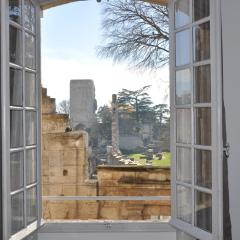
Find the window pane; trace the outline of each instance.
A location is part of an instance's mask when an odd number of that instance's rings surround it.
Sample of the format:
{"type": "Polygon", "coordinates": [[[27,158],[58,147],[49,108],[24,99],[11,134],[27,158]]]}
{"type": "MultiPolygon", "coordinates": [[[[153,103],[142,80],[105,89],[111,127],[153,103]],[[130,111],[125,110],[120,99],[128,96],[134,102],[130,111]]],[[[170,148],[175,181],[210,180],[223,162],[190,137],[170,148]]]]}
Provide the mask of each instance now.
{"type": "Polygon", "coordinates": [[[178,185],[177,188],[177,218],[178,218],[186,222],[191,223],[192,221],[192,196],[191,189],[183,186],[178,185]]]}
{"type": "Polygon", "coordinates": [[[194,0],[194,20],[196,21],[209,16],[210,10],[209,0],[194,0]]]}
{"type": "Polygon", "coordinates": [[[34,73],[26,72],[25,73],[25,87],[26,91],[25,92],[25,102],[26,106],[31,107],[35,107],[36,105],[36,88],[35,75],[34,73]]]}
{"type": "Polygon", "coordinates": [[[21,8],[20,1],[18,0],[9,0],[9,14],[10,20],[15,21],[13,22],[21,23],[21,8]]]}
{"type": "Polygon", "coordinates": [[[196,144],[199,145],[211,145],[211,108],[197,108],[196,111],[196,144]]]}
{"type": "Polygon", "coordinates": [[[28,33],[25,33],[25,63],[26,67],[33,69],[35,69],[35,40],[34,36],[28,33]]]}
{"type": "Polygon", "coordinates": [[[176,104],[180,105],[181,104],[191,104],[191,82],[190,69],[186,69],[182,70],[176,71],[176,104]]]}
{"type": "Polygon", "coordinates": [[[9,50],[10,62],[13,63],[20,65],[22,64],[22,32],[16,28],[12,26],[10,26],[9,31],[10,42],[9,45],[9,50]]]}
{"type": "Polygon", "coordinates": [[[195,193],[196,203],[195,210],[196,208],[195,219],[195,225],[200,228],[207,231],[212,232],[212,196],[209,194],[197,191],[195,193]]]}
{"type": "Polygon", "coordinates": [[[28,185],[33,183],[36,182],[36,166],[37,168],[36,163],[36,149],[30,149],[32,150],[27,150],[26,153],[26,180],[28,185]]]}
{"type": "Polygon", "coordinates": [[[206,60],[210,58],[210,24],[211,23],[207,22],[194,27],[194,44],[195,54],[194,59],[195,61],[199,61],[206,60]]]}
{"type": "Polygon", "coordinates": [[[189,148],[177,147],[177,180],[180,181],[188,183],[191,183],[192,181],[192,162],[191,149],[189,148]]]}
{"type": "Polygon", "coordinates": [[[27,190],[27,201],[26,205],[27,217],[27,223],[29,224],[36,220],[37,218],[37,199],[36,192],[37,194],[36,187],[33,188],[27,190]]]}
{"type": "Polygon", "coordinates": [[[203,150],[195,150],[195,155],[196,173],[195,171],[196,177],[196,184],[199,186],[210,188],[212,187],[212,168],[211,151],[203,150]]]}
{"type": "Polygon", "coordinates": [[[190,63],[190,30],[187,30],[179,32],[176,35],[176,66],[178,66],[188,64],[190,63]]]}
{"type": "Polygon", "coordinates": [[[31,145],[36,144],[36,112],[30,111],[26,111],[26,145],[31,145]]]}
{"type": "Polygon", "coordinates": [[[10,158],[10,162],[11,184],[11,191],[14,191],[23,187],[23,179],[24,173],[23,175],[24,167],[24,157],[23,152],[13,152],[15,153],[11,153],[10,158]]]}
{"type": "Polygon", "coordinates": [[[35,30],[35,9],[33,5],[30,0],[25,0],[24,3],[24,7],[25,27],[32,31],[33,33],[35,30]]]}
{"type": "Polygon", "coordinates": [[[175,25],[176,27],[180,27],[185,25],[189,23],[190,23],[191,19],[190,14],[190,1],[188,0],[177,0],[175,4],[175,25]]]}
{"type": "Polygon", "coordinates": [[[23,106],[23,88],[22,75],[22,71],[17,69],[10,68],[10,105],[13,106],[23,106]]]}
{"type": "Polygon", "coordinates": [[[23,115],[22,111],[18,111],[12,110],[10,112],[10,144],[11,148],[23,147],[23,115]]]}
{"type": "Polygon", "coordinates": [[[176,112],[177,117],[176,121],[177,137],[177,142],[180,143],[186,143],[190,144],[191,142],[191,109],[177,109],[176,112]]]}
{"type": "Polygon", "coordinates": [[[16,194],[11,197],[11,213],[12,217],[11,224],[11,231],[12,235],[19,231],[20,230],[24,227],[24,219],[23,215],[24,209],[24,196],[22,192],[17,194],[16,194]]]}
{"type": "Polygon", "coordinates": [[[205,65],[201,66],[195,67],[195,99],[196,103],[210,103],[211,101],[211,69],[210,65],[205,65]]]}

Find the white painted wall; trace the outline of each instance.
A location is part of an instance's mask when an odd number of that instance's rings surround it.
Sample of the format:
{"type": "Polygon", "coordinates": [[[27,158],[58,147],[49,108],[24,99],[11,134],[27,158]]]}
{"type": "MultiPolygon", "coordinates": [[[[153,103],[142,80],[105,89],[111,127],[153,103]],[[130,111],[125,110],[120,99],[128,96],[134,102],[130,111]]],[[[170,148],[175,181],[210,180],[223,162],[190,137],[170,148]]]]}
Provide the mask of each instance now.
{"type": "Polygon", "coordinates": [[[240,238],[240,179],[239,181],[240,173],[240,57],[240,32],[239,28],[240,18],[240,0],[221,0],[222,8],[223,48],[223,67],[224,89],[224,97],[226,112],[226,117],[227,139],[230,145],[230,156],[228,160],[228,166],[229,170],[228,177],[229,181],[230,209],[230,213],[232,225],[232,240],[239,240],[240,238]]]}

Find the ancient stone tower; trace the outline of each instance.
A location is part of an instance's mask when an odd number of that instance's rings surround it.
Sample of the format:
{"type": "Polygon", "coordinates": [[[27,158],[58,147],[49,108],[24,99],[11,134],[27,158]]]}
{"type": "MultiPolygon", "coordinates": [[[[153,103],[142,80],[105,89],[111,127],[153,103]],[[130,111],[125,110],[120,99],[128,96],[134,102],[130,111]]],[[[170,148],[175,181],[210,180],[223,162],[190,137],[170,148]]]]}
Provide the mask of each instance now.
{"type": "Polygon", "coordinates": [[[96,120],[95,115],[95,113],[97,106],[95,98],[95,88],[93,80],[83,79],[79,80],[71,80],[70,83],[70,112],[71,126],[73,129],[77,129],[90,128],[96,120]]]}

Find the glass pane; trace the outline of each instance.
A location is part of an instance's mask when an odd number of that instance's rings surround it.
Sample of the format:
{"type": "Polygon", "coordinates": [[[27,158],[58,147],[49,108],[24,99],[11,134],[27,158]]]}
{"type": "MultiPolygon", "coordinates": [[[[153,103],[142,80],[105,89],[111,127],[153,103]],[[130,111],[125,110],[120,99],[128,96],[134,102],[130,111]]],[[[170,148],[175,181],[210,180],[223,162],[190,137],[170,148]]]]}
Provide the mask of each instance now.
{"type": "Polygon", "coordinates": [[[36,192],[37,194],[36,187],[33,188],[27,190],[27,201],[26,206],[27,218],[27,222],[28,224],[31,223],[37,219],[37,199],[36,192]]]}
{"type": "Polygon", "coordinates": [[[13,106],[23,106],[23,86],[22,75],[22,71],[18,69],[16,69],[10,68],[10,105],[13,106]]]}
{"type": "Polygon", "coordinates": [[[195,155],[196,173],[195,171],[196,177],[195,176],[196,182],[196,184],[203,187],[211,188],[212,186],[212,166],[211,151],[203,150],[195,150],[195,155]]]}
{"type": "Polygon", "coordinates": [[[33,69],[35,69],[35,40],[34,36],[28,33],[25,33],[25,63],[26,67],[33,69]]]}
{"type": "Polygon", "coordinates": [[[36,112],[30,111],[26,111],[26,145],[31,145],[36,144],[36,112]]]}
{"type": "Polygon", "coordinates": [[[15,21],[13,22],[21,23],[21,5],[19,0],[9,0],[9,14],[10,20],[15,21]]]}
{"type": "Polygon", "coordinates": [[[176,122],[177,138],[177,142],[180,143],[186,143],[190,144],[191,142],[191,109],[177,109],[176,112],[177,117],[176,118],[176,122]]]}
{"type": "Polygon", "coordinates": [[[20,230],[24,227],[24,216],[23,218],[24,210],[24,196],[22,192],[17,194],[16,194],[11,197],[11,234],[14,234],[20,230]]]}
{"type": "Polygon", "coordinates": [[[12,26],[10,26],[9,31],[10,42],[9,43],[9,52],[10,62],[13,63],[20,65],[22,64],[22,32],[16,28],[12,26]]]}
{"type": "Polygon", "coordinates": [[[190,1],[188,0],[177,0],[175,4],[175,25],[176,27],[180,27],[185,25],[189,23],[190,23],[191,19],[190,14],[190,1]]]}
{"type": "Polygon", "coordinates": [[[23,179],[24,173],[23,175],[24,167],[24,156],[23,152],[13,152],[15,153],[11,153],[10,158],[10,170],[11,180],[10,178],[11,184],[11,191],[14,191],[23,187],[23,179]]]}
{"type": "Polygon", "coordinates": [[[25,102],[26,106],[31,107],[35,107],[36,105],[36,88],[35,75],[34,73],[26,72],[25,73],[25,102]]]}
{"type": "Polygon", "coordinates": [[[187,30],[183,31],[176,33],[176,66],[178,66],[188,64],[190,63],[190,30],[187,30]]]}
{"type": "Polygon", "coordinates": [[[191,189],[183,186],[178,185],[177,188],[177,218],[178,218],[186,222],[191,223],[192,221],[192,196],[191,189]]]}
{"type": "Polygon", "coordinates": [[[205,65],[201,66],[195,67],[194,71],[195,75],[195,102],[198,103],[210,103],[211,101],[211,69],[210,65],[205,65]]]}
{"type": "Polygon", "coordinates": [[[195,225],[200,228],[207,231],[212,232],[212,196],[209,194],[197,191],[195,193],[196,202],[195,203],[195,209],[196,213],[195,214],[195,225]]]}
{"type": "Polygon", "coordinates": [[[36,182],[36,173],[37,169],[36,162],[36,149],[30,149],[32,150],[27,150],[26,153],[26,178],[27,184],[31,184],[35,182],[36,182]]]}
{"type": "Polygon", "coordinates": [[[191,149],[189,148],[177,147],[177,180],[180,181],[188,183],[191,183],[192,181],[192,162],[191,149]]]}
{"type": "Polygon", "coordinates": [[[195,54],[194,59],[195,61],[199,61],[206,60],[210,58],[210,24],[211,23],[207,22],[194,27],[194,44],[195,54]]]}
{"type": "Polygon", "coordinates": [[[196,111],[196,144],[199,145],[211,145],[211,108],[197,108],[196,111]]]}
{"type": "Polygon", "coordinates": [[[210,10],[209,0],[194,0],[194,20],[196,21],[209,16],[210,10]]]}
{"type": "Polygon", "coordinates": [[[35,30],[35,9],[33,5],[30,0],[25,0],[24,3],[24,7],[25,27],[32,31],[33,33],[35,30]]]}
{"type": "Polygon", "coordinates": [[[22,111],[18,111],[12,110],[10,112],[10,144],[11,148],[23,147],[23,115],[22,111]]]}
{"type": "Polygon", "coordinates": [[[191,104],[191,82],[190,69],[186,69],[182,70],[176,71],[176,104],[180,105],[181,104],[191,104]]]}
{"type": "Polygon", "coordinates": [[[181,231],[178,231],[177,229],[177,240],[197,240],[193,237],[192,237],[189,235],[181,231]]]}

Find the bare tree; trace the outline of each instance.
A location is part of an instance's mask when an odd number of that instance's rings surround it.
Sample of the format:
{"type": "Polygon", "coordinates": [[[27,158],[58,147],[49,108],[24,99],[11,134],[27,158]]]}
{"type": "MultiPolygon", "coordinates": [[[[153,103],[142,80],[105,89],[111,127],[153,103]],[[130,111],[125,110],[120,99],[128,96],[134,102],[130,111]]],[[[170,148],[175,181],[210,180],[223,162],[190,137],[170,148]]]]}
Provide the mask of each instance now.
{"type": "Polygon", "coordinates": [[[70,104],[69,100],[62,100],[57,106],[57,112],[59,113],[66,114],[70,114],[70,104]]]}
{"type": "Polygon", "coordinates": [[[115,0],[104,3],[102,29],[103,27],[103,35],[105,42],[98,50],[99,57],[112,58],[116,62],[127,61],[130,67],[146,69],[156,69],[167,63],[169,58],[169,30],[168,32],[169,19],[167,7],[148,3],[138,0],[115,0]]]}

